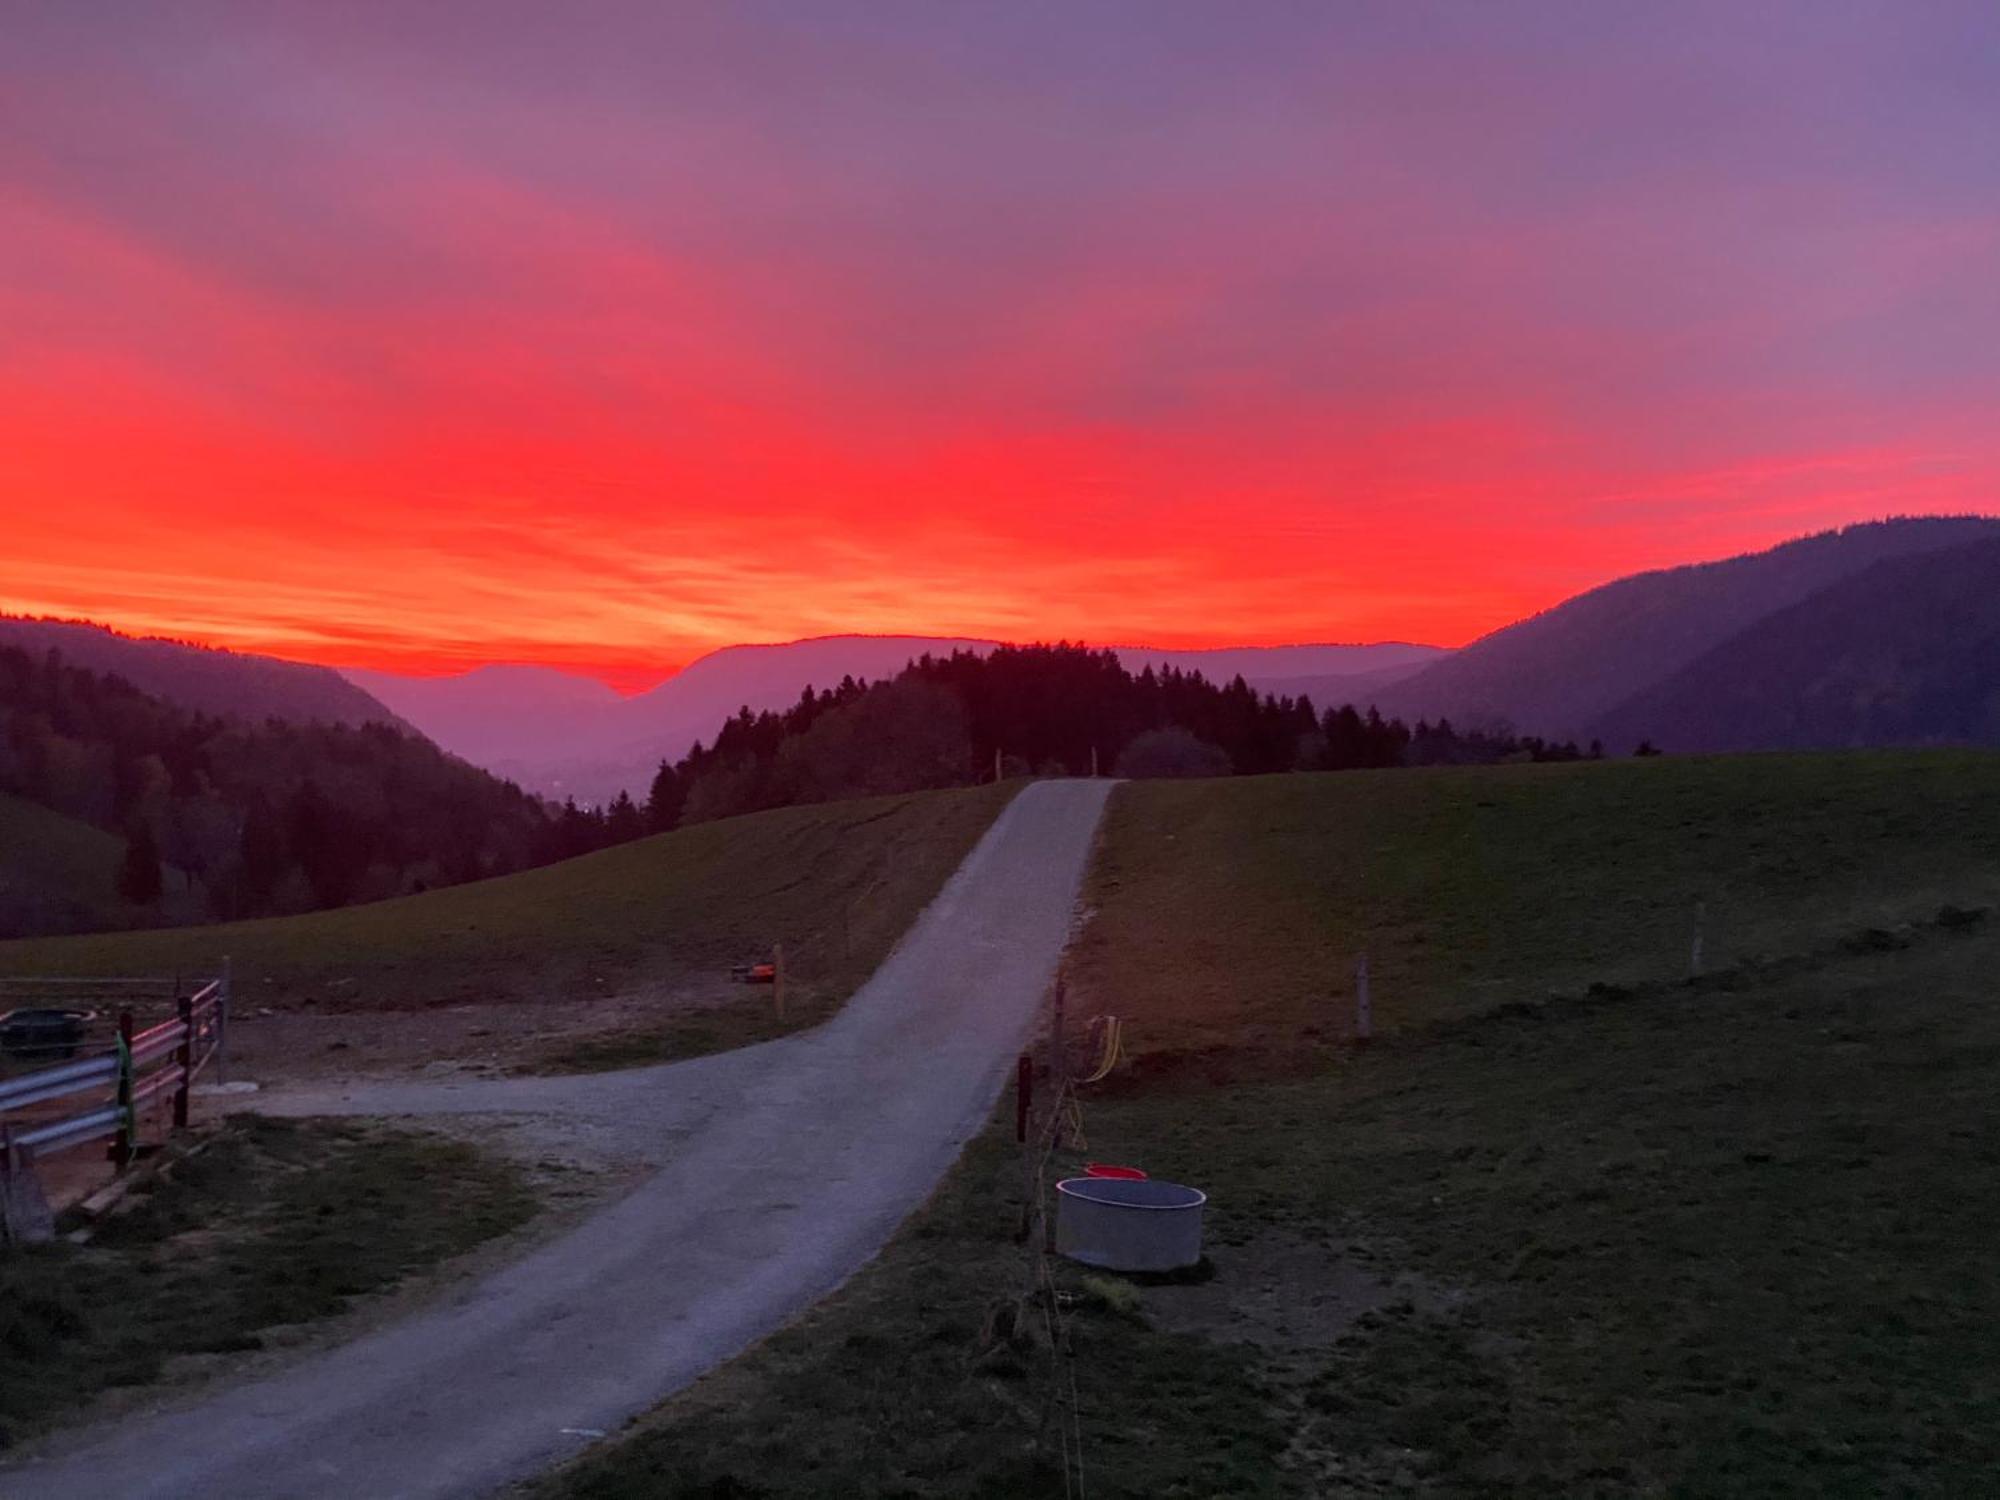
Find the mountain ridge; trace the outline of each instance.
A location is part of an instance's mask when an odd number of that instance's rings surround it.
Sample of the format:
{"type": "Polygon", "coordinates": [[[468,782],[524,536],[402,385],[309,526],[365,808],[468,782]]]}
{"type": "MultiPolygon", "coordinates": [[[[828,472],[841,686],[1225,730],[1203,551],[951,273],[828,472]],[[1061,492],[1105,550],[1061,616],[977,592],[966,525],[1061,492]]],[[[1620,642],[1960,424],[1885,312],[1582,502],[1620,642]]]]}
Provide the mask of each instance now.
{"type": "Polygon", "coordinates": [[[412,734],[419,731],[334,668],[156,636],[131,635],[95,622],[48,617],[0,614],[0,644],[38,655],[57,649],[68,663],[94,672],[121,677],[143,692],[204,714],[256,722],[271,718],[300,723],[316,722],[354,726],[380,722],[412,734]]]}
{"type": "Polygon", "coordinates": [[[1647,737],[1668,750],[1711,751],[1830,749],[1890,745],[2000,745],[2000,536],[1885,559],[1762,619],[1615,709],[1590,727],[1609,744],[1647,737]]]}
{"type": "Polygon", "coordinates": [[[1487,635],[1375,696],[1380,711],[1409,719],[1504,720],[1524,731],[1561,738],[1588,734],[1589,724],[1638,692],[1665,679],[1745,628],[1884,558],[1935,550],[1987,536],[2000,536],[2000,518],[1984,516],[1896,517],[1810,534],[1755,553],[1635,574],[1606,583],[1487,635]]]}

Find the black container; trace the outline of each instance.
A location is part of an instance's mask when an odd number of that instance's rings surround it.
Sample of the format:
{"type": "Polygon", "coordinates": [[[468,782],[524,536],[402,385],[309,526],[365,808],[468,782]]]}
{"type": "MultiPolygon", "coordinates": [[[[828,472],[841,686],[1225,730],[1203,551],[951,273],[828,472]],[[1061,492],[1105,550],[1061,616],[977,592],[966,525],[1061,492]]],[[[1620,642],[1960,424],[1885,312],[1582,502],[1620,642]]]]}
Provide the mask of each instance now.
{"type": "Polygon", "coordinates": [[[74,1057],[80,1050],[94,1012],[57,1008],[22,1008],[0,1016],[0,1054],[19,1059],[64,1060],[74,1057]]]}

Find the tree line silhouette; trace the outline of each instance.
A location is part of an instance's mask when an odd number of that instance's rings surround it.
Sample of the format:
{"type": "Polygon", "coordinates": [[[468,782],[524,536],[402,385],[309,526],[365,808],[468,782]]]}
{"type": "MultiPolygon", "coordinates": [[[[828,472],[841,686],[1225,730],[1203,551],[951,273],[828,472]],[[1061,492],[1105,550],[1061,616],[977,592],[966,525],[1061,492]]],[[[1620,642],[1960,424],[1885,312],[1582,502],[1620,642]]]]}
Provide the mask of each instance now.
{"type": "Polygon", "coordinates": [[[197,886],[201,907],[219,919],[332,907],[515,870],[560,857],[558,818],[519,788],[446,755],[428,741],[387,725],[296,724],[273,718],[257,724],[195,712],[143,693],[120,677],[68,665],[58,650],[35,654],[0,646],[0,789],[128,839],[116,882],[126,900],[145,907],[161,899],[163,864],[197,886]]]}
{"type": "Polygon", "coordinates": [[[996,775],[1084,775],[1096,770],[1131,776],[1239,774],[1582,759],[1603,752],[1502,730],[1462,730],[1445,721],[1411,725],[1348,705],[1319,712],[1308,698],[1258,694],[1239,676],[1220,686],[1181,668],[1127,670],[1114,652],[1057,643],[919,657],[897,677],[871,685],[849,677],[828,690],[807,689],[789,709],[739,713],[678,761],[662,761],[644,805],[617,806],[597,824],[607,842],[613,826],[655,832],[724,816],[831,798],[973,784],[996,775]]]}
{"type": "Polygon", "coordinates": [[[1318,711],[1309,698],[1258,694],[1240,676],[1223,685],[1181,668],[1127,670],[1114,653],[1057,643],[919,657],[892,679],[806,689],[788,709],[739,713],[677,761],[662,761],[643,803],[624,793],[606,806],[551,805],[392,726],[247,721],[194,712],[143,693],[122,678],[69,665],[56,650],[39,655],[0,646],[0,789],[127,838],[118,888],[137,907],[161,900],[163,865],[196,884],[208,914],[227,919],[334,907],[529,868],[696,822],[789,805],[1036,775],[1192,776],[1579,759],[1602,750],[1438,722],[1411,725],[1348,705],[1318,711]]]}

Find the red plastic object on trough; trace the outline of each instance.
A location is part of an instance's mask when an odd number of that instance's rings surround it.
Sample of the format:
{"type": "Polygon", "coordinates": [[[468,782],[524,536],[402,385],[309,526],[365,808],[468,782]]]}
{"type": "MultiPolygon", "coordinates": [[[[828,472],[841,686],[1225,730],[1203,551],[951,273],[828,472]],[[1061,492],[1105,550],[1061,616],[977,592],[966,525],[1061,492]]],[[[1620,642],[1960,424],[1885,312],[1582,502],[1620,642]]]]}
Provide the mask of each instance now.
{"type": "Polygon", "coordinates": [[[1135,1167],[1094,1162],[1085,1164],[1085,1176],[1093,1178],[1121,1180],[1147,1180],[1148,1173],[1135,1167]]]}

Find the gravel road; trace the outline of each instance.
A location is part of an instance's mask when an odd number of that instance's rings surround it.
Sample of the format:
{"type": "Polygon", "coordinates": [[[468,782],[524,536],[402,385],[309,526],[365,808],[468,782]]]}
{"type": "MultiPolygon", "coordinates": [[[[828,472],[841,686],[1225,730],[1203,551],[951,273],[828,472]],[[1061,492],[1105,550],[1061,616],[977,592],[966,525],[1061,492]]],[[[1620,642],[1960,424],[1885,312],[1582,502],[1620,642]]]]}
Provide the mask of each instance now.
{"type": "Polygon", "coordinates": [[[265,1106],[293,1114],[477,1115],[587,1134],[658,1165],[634,1192],[523,1259],[411,1318],[262,1379],[66,1440],[0,1473],[0,1495],[11,1497],[411,1497],[482,1496],[562,1460],[783,1324],[858,1270],[927,1194],[988,1116],[1009,1063],[1023,1043],[1068,935],[1077,889],[1110,782],[1037,782],[1015,798],[878,973],[827,1026],[756,1047],[656,1068],[576,1077],[366,1084],[276,1096],[265,1106]]]}

